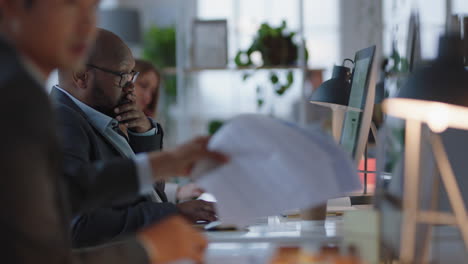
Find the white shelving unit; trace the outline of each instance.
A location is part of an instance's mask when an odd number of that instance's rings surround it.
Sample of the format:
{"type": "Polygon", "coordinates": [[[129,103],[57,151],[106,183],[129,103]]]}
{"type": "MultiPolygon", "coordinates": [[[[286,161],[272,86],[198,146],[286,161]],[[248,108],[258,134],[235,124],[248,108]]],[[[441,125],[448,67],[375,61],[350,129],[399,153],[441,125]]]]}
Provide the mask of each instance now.
{"type": "MultiPolygon", "coordinates": [[[[165,71],[177,74],[177,101],[172,113],[176,123],[177,136],[176,143],[181,143],[198,134],[207,133],[207,125],[210,119],[227,119],[237,114],[257,112],[251,98],[255,96],[257,83],[265,87],[268,102],[275,106],[276,116],[287,118],[286,109],[295,106],[301,120],[304,120],[303,116],[306,100],[306,91],[304,87],[304,80],[307,67],[304,51],[304,0],[280,0],[295,6],[293,19],[279,16],[257,18],[258,23],[253,23],[246,27],[246,23],[242,19],[242,1],[232,0],[223,2],[224,4],[231,3],[233,12],[225,17],[216,17],[216,19],[228,19],[228,65],[224,68],[195,68],[190,65],[191,31],[191,22],[195,19],[206,19],[206,17],[200,17],[187,7],[186,0],[177,0],[178,7],[177,32],[177,68],[165,71]],[[263,68],[245,67],[235,67],[234,62],[234,56],[239,49],[245,50],[253,39],[253,34],[264,21],[276,27],[283,19],[287,21],[289,30],[297,32],[295,41],[299,44],[298,62],[296,66],[288,67],[267,67],[263,68]],[[293,86],[281,97],[275,98],[267,80],[268,72],[273,71],[280,73],[287,70],[293,70],[295,80],[293,86]],[[255,70],[255,77],[244,82],[241,76],[246,72],[251,72],[255,70]]],[[[266,113],[271,114],[271,110],[262,110],[266,113]]],[[[259,10],[259,13],[265,13],[265,10],[259,10]]],[[[272,8],[267,6],[265,1],[265,9],[272,8]]]]}

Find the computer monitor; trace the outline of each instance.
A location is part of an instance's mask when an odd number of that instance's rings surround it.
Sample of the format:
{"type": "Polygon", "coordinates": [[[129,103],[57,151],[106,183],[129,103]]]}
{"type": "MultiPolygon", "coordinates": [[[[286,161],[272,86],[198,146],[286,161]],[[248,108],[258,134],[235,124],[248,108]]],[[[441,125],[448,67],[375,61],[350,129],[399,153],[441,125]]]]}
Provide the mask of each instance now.
{"type": "Polygon", "coordinates": [[[412,72],[415,66],[421,63],[422,59],[421,50],[421,45],[420,26],[419,17],[418,13],[414,12],[410,16],[408,32],[407,38],[406,55],[408,62],[408,68],[409,72],[412,72]]]}
{"type": "Polygon", "coordinates": [[[350,153],[355,161],[356,165],[361,161],[368,138],[371,123],[374,104],[375,92],[375,80],[372,75],[372,70],[376,47],[372,45],[371,47],[358,51],[355,56],[355,65],[352,76],[350,96],[348,104],[348,111],[345,116],[340,142],[344,149],[350,153]]]}
{"type": "Polygon", "coordinates": [[[465,67],[466,65],[468,70],[468,16],[465,16],[463,19],[463,36],[465,44],[465,67]]]}

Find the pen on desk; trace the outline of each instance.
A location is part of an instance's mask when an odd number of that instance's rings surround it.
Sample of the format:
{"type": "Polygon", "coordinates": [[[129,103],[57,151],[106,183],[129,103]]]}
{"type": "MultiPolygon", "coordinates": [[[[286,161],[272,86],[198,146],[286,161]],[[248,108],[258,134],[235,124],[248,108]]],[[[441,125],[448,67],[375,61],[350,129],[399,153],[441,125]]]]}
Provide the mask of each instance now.
{"type": "Polygon", "coordinates": [[[327,212],[327,216],[342,216],[343,214],[343,212],[341,211],[335,211],[333,212],[327,212]]]}
{"type": "MultiPolygon", "coordinates": [[[[327,212],[327,216],[342,216],[343,214],[343,212],[341,211],[329,211],[331,212],[327,212]]],[[[282,217],[287,218],[301,218],[301,215],[299,214],[281,214],[282,217]]]]}

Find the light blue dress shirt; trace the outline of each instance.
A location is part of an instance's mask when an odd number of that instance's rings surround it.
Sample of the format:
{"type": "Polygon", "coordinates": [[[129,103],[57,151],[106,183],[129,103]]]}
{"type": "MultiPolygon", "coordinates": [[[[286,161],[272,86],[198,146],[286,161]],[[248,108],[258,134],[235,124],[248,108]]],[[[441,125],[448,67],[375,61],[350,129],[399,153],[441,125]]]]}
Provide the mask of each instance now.
{"type": "MultiPolygon", "coordinates": [[[[142,195],[150,194],[154,192],[153,184],[154,180],[152,176],[152,169],[149,160],[148,155],[144,153],[135,154],[126,139],[115,130],[115,127],[118,127],[118,121],[115,119],[104,114],[85,104],[63,89],[55,85],[55,88],[63,92],[84,112],[91,124],[111,141],[111,142],[116,148],[120,152],[128,158],[133,159],[136,165],[138,179],[139,181],[139,193],[142,195]]],[[[153,128],[145,133],[136,133],[129,131],[127,132],[135,136],[154,136],[157,132],[157,125],[151,120],[153,124],[153,128]]]]}

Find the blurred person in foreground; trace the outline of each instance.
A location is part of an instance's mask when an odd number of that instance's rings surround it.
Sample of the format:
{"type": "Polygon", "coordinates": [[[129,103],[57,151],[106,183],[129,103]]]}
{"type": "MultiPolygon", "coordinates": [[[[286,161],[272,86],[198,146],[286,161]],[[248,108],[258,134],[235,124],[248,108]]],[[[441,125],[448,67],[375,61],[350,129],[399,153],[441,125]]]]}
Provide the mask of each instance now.
{"type": "MultiPolygon", "coordinates": [[[[86,250],[72,251],[69,230],[70,216],[93,207],[102,205],[113,200],[136,195],[146,185],[130,173],[126,179],[103,177],[106,166],[96,169],[85,167],[77,168],[68,179],[81,179],[79,191],[68,191],[70,182],[62,177],[62,155],[55,132],[54,117],[44,85],[46,78],[54,68],[74,68],[81,64],[94,38],[95,30],[95,15],[99,0],[0,0],[0,29],[2,37],[0,43],[0,88],[5,99],[0,106],[0,112],[7,127],[1,130],[0,135],[4,140],[0,152],[0,168],[1,172],[0,197],[3,206],[0,215],[0,258],[3,263],[48,263],[164,263],[187,258],[201,263],[206,242],[204,238],[179,217],[171,217],[138,233],[135,237],[124,242],[86,250]]],[[[147,164],[152,168],[151,181],[163,180],[172,175],[188,175],[193,164],[201,158],[210,158],[222,162],[227,160],[221,154],[210,152],[205,148],[209,138],[198,138],[173,150],[147,154],[147,164]]],[[[128,170],[137,170],[137,160],[120,160],[128,170]]]]}
{"type": "MultiPolygon", "coordinates": [[[[109,173],[115,178],[128,177],[122,173],[138,175],[142,173],[151,174],[148,168],[144,167],[139,170],[127,170],[114,162],[115,158],[144,159],[140,153],[158,150],[162,147],[163,133],[160,125],[149,118],[137,107],[133,82],[138,73],[134,69],[135,61],[129,48],[118,36],[106,30],[98,29],[96,41],[86,62],[86,66],[77,70],[59,69],[59,84],[53,87],[51,93],[59,126],[58,132],[62,139],[62,146],[64,153],[64,167],[69,170],[85,166],[98,167],[110,165],[109,173]]],[[[154,188],[149,188],[145,194],[126,201],[115,202],[111,205],[93,209],[82,213],[72,221],[72,239],[75,247],[88,247],[119,240],[167,216],[178,213],[194,223],[198,221],[216,221],[213,203],[200,200],[187,201],[176,205],[168,201],[165,191],[165,181],[158,181],[154,188]]]]}
{"type": "MultiPolygon", "coordinates": [[[[151,62],[140,59],[135,59],[135,66],[134,70],[139,73],[134,83],[136,99],[135,102],[139,110],[144,112],[147,117],[152,118],[156,118],[158,109],[160,94],[160,90],[162,79],[161,73],[151,62]]],[[[199,197],[204,191],[192,182],[182,186],[172,183],[166,183],[165,190],[168,201],[172,203],[176,203],[179,201],[187,201],[199,197]]],[[[161,148],[163,143],[161,140],[161,148]]],[[[159,127],[162,131],[162,127],[159,127]]]]}

